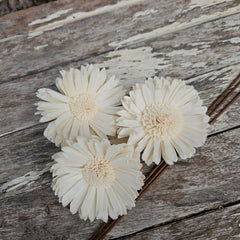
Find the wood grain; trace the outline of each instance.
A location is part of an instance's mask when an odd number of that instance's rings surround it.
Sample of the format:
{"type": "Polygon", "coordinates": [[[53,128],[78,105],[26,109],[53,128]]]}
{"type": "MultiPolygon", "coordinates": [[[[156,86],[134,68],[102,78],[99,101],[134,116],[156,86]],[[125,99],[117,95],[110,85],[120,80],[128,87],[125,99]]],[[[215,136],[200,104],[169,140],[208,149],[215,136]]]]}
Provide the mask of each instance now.
{"type": "MultiPolygon", "coordinates": [[[[130,0],[114,1],[104,1],[96,0],[89,4],[89,1],[61,1],[50,3],[46,6],[42,5],[34,9],[27,9],[23,11],[8,15],[2,18],[0,24],[0,46],[1,66],[0,79],[6,81],[54,67],[83,59],[92,54],[98,54],[115,49],[120,42],[143,33],[151,33],[137,42],[143,42],[153,37],[151,32],[158,29],[157,37],[164,36],[169,33],[174,33],[187,28],[235,14],[240,12],[240,7],[238,0],[226,2],[222,0],[215,1],[212,3],[205,1],[199,3],[190,1],[179,0],[174,2],[161,0],[155,1],[130,0]]],[[[134,42],[130,40],[123,46],[130,45],[134,42]]],[[[194,36],[201,38],[201,31],[194,36]]],[[[223,34],[221,32],[217,32],[216,37],[223,34]]],[[[223,33],[226,38],[231,32],[227,33],[223,33]]],[[[184,37],[192,35],[192,32],[184,37]]],[[[175,46],[179,42],[175,40],[175,46]]],[[[227,49],[223,45],[221,49],[227,49]]],[[[166,39],[166,43],[170,40],[166,39]]]]}
{"type": "MultiPolygon", "coordinates": [[[[81,221],[77,215],[71,215],[68,208],[64,208],[59,204],[50,187],[52,179],[49,170],[52,164],[51,155],[60,150],[41,136],[47,124],[39,124],[33,104],[37,101],[35,91],[41,87],[54,88],[55,78],[59,76],[59,69],[77,67],[88,62],[107,68],[109,75],[115,74],[125,88],[129,90],[134,83],[144,81],[147,77],[155,75],[169,76],[183,79],[197,89],[206,106],[210,105],[215,99],[239,73],[240,65],[240,21],[240,6],[238,0],[228,1],[220,0],[212,1],[178,0],[173,2],[161,0],[156,1],[126,0],[99,0],[87,1],[60,0],[7,15],[0,19],[0,150],[1,154],[0,163],[0,240],[41,239],[88,239],[101,223],[99,220],[93,223],[81,221]]],[[[210,136],[205,145],[197,150],[197,154],[191,159],[180,161],[169,169],[137,204],[136,208],[129,212],[106,238],[153,239],[167,239],[226,239],[228,233],[236,239],[240,236],[236,226],[240,187],[239,161],[240,109],[238,100],[218,120],[209,131],[210,136]],[[226,205],[226,210],[215,210],[226,205]],[[139,234],[128,236],[137,232],[139,234]]],[[[144,165],[142,172],[146,173],[152,168],[144,165]]],[[[116,137],[110,140],[117,143],[116,137]]]]}
{"type": "MultiPolygon", "coordinates": [[[[18,239],[35,239],[38,235],[40,239],[87,239],[100,225],[99,221],[92,223],[81,221],[76,215],[72,216],[67,208],[62,207],[54,196],[50,187],[51,177],[48,170],[52,163],[50,156],[58,150],[42,136],[43,125],[2,137],[0,149],[3,154],[0,161],[1,166],[1,181],[5,181],[1,187],[2,193],[0,198],[2,223],[0,232],[2,239],[11,239],[11,235],[18,239]]],[[[178,162],[168,170],[164,174],[138,202],[136,207],[128,213],[112,231],[107,238],[118,237],[141,230],[148,227],[186,216],[239,200],[240,185],[239,165],[239,139],[240,129],[238,128],[209,138],[204,146],[199,148],[194,158],[178,162]]],[[[148,170],[145,166],[144,173],[148,170]]]]}
{"type": "Polygon", "coordinates": [[[41,4],[46,3],[52,0],[1,0],[0,3],[0,16],[2,16],[11,12],[19,10],[28,8],[33,6],[37,6],[41,4]]]}
{"type": "MultiPolygon", "coordinates": [[[[63,67],[61,66],[36,74],[1,84],[0,93],[0,106],[2,110],[0,113],[0,135],[4,135],[14,131],[35,125],[40,117],[34,116],[35,109],[33,105],[37,100],[35,93],[38,88],[45,87],[53,88],[55,80],[59,75],[59,70],[63,68],[78,67],[82,64],[91,63],[95,63],[102,67],[107,67],[109,75],[115,74],[121,80],[121,84],[127,89],[137,82],[142,82],[149,76],[158,75],[175,77],[187,80],[191,84],[200,92],[200,96],[204,99],[206,107],[212,102],[236,76],[239,72],[239,64],[240,60],[239,53],[240,45],[232,43],[233,39],[237,38],[238,32],[230,29],[230,24],[233,29],[240,26],[239,20],[240,14],[203,24],[199,26],[155,39],[146,43],[141,46],[133,46],[127,49],[121,49],[97,56],[90,57],[86,60],[82,60],[71,63],[63,67]]],[[[239,120],[237,116],[240,110],[238,107],[239,100],[219,120],[215,127],[211,132],[215,132],[229,127],[233,127],[239,125],[239,120]]]]}
{"type": "Polygon", "coordinates": [[[237,205],[226,207],[221,207],[215,211],[211,211],[189,219],[178,221],[146,231],[144,231],[138,234],[124,238],[119,238],[117,239],[140,240],[150,239],[153,240],[167,240],[171,239],[184,240],[188,239],[195,240],[205,240],[209,239],[224,240],[235,240],[240,238],[240,204],[235,204],[237,205]]]}

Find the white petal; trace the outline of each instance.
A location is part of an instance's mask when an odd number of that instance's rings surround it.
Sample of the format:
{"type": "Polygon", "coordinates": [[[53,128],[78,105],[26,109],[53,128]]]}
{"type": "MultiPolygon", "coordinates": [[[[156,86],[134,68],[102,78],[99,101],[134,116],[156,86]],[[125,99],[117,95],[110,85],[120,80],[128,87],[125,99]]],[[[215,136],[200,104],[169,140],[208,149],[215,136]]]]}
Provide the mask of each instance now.
{"type": "Polygon", "coordinates": [[[159,164],[161,160],[161,153],[160,140],[155,140],[154,143],[153,153],[152,160],[154,162],[157,164],[159,164]]]}
{"type": "Polygon", "coordinates": [[[80,188],[82,188],[79,183],[81,182],[81,179],[79,179],[79,181],[75,183],[71,189],[67,192],[64,195],[62,199],[62,204],[64,207],[68,205],[73,199],[76,194],[83,189],[80,188]]]}
{"type": "Polygon", "coordinates": [[[81,165],[83,164],[87,161],[90,155],[89,154],[87,155],[82,151],[80,151],[80,149],[77,150],[72,147],[67,146],[62,148],[62,152],[63,150],[65,154],[66,153],[68,157],[68,161],[74,161],[79,168],[80,163],[81,165]]]}
{"type": "Polygon", "coordinates": [[[136,151],[137,151],[141,152],[146,146],[149,140],[149,136],[147,135],[145,135],[142,139],[142,140],[137,143],[137,146],[136,151]]]}
{"type": "Polygon", "coordinates": [[[42,88],[37,91],[37,97],[43,100],[50,102],[61,102],[65,103],[68,102],[68,97],[65,96],[53,90],[45,88],[42,88]]]}
{"type": "Polygon", "coordinates": [[[115,211],[117,215],[121,214],[122,216],[121,205],[120,206],[119,202],[112,188],[111,187],[106,189],[106,193],[108,194],[108,198],[114,211],[114,213],[115,211]]]}
{"type": "Polygon", "coordinates": [[[189,158],[187,157],[192,156],[193,151],[194,153],[194,148],[187,144],[185,142],[178,138],[179,139],[172,140],[173,145],[176,150],[181,158],[184,159],[189,158]]]}
{"type": "Polygon", "coordinates": [[[109,80],[104,83],[99,89],[97,93],[99,94],[103,94],[104,92],[109,90],[117,86],[119,82],[118,80],[115,80],[115,76],[112,76],[109,80]]]}
{"type": "Polygon", "coordinates": [[[96,218],[99,219],[103,219],[103,221],[107,222],[108,216],[108,214],[105,202],[105,195],[106,197],[105,189],[103,188],[99,188],[97,189],[97,193],[96,210],[96,218]]]}
{"type": "Polygon", "coordinates": [[[62,90],[66,96],[70,96],[72,95],[71,92],[72,94],[71,88],[69,82],[70,82],[68,78],[68,72],[63,70],[61,71],[60,72],[62,76],[62,79],[59,79],[59,83],[61,81],[62,90]]]}
{"type": "Polygon", "coordinates": [[[139,128],[135,128],[134,131],[132,131],[128,140],[128,144],[135,144],[142,140],[142,139],[145,135],[145,132],[143,128],[141,127],[137,127],[139,128]]]}
{"type": "Polygon", "coordinates": [[[74,140],[75,140],[79,133],[80,125],[79,120],[78,120],[75,118],[73,118],[73,120],[69,136],[69,139],[74,140]]]}
{"type": "Polygon", "coordinates": [[[129,197],[129,192],[128,192],[119,184],[120,183],[116,181],[115,186],[115,190],[117,191],[122,202],[125,202],[127,209],[129,209],[135,206],[135,200],[134,202],[133,198],[129,197]]]}
{"type": "Polygon", "coordinates": [[[75,69],[71,68],[67,73],[66,76],[67,74],[67,88],[69,89],[70,95],[74,95],[76,94],[75,79],[75,69]]]}
{"type": "Polygon", "coordinates": [[[146,106],[145,101],[143,97],[142,93],[140,89],[136,89],[138,90],[132,91],[131,90],[129,94],[132,100],[141,112],[142,111],[143,111],[145,107],[146,106]]]}
{"type": "Polygon", "coordinates": [[[70,205],[70,210],[72,214],[78,213],[77,212],[81,206],[86,196],[86,194],[88,190],[88,185],[83,181],[85,180],[82,180],[81,185],[82,187],[80,191],[75,195],[74,196],[73,200],[70,205]]]}
{"type": "Polygon", "coordinates": [[[163,158],[167,164],[171,165],[178,160],[178,158],[175,150],[171,143],[169,142],[163,141],[165,142],[161,142],[161,149],[163,158]]]}
{"type": "Polygon", "coordinates": [[[153,93],[155,92],[151,92],[150,89],[145,86],[142,87],[142,92],[146,105],[151,105],[153,102],[153,96],[154,98],[153,93]]]}
{"type": "Polygon", "coordinates": [[[151,139],[150,139],[143,153],[142,158],[148,166],[149,165],[152,163],[153,144],[153,140],[151,139]]]}
{"type": "Polygon", "coordinates": [[[204,143],[206,139],[207,133],[203,131],[199,131],[199,129],[195,128],[185,128],[183,132],[181,132],[181,138],[187,143],[195,147],[199,147],[200,146],[204,143]]]}
{"type": "Polygon", "coordinates": [[[81,124],[79,127],[79,135],[82,136],[89,138],[91,137],[91,135],[90,131],[89,126],[86,122],[85,124],[81,124]]]}
{"type": "Polygon", "coordinates": [[[118,131],[118,138],[121,138],[129,136],[131,132],[132,132],[134,128],[120,128],[118,131]]]}
{"type": "Polygon", "coordinates": [[[95,211],[96,211],[95,207],[96,197],[96,188],[91,186],[89,186],[87,193],[83,202],[81,206],[81,212],[80,210],[82,217],[86,220],[88,217],[92,222],[94,219],[95,211]]]}

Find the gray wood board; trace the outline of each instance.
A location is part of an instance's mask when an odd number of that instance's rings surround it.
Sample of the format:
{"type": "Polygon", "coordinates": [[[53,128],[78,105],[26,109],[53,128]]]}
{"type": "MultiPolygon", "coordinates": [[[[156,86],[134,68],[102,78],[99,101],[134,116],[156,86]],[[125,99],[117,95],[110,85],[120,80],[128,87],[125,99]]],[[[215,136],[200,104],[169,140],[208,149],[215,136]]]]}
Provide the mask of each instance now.
{"type": "MultiPolygon", "coordinates": [[[[91,4],[87,1],[68,1],[68,4],[61,1],[50,3],[46,6],[42,5],[34,9],[28,9],[12,14],[7,15],[1,19],[0,26],[0,49],[1,63],[0,79],[4,79],[4,81],[28,74],[45,70],[64,63],[76,61],[92,54],[99,54],[107,51],[111,51],[117,47],[122,46],[119,42],[124,41],[124,46],[129,45],[135,42],[142,42],[157,36],[164,36],[169,33],[174,33],[193,26],[235,14],[240,12],[240,6],[238,1],[228,1],[220,0],[212,2],[196,2],[180,0],[174,2],[161,0],[155,1],[129,0],[122,1],[95,1],[91,4]]],[[[209,39],[210,45],[215,44],[214,39],[220,38],[224,38],[225,42],[220,43],[222,51],[228,51],[229,41],[231,35],[235,35],[239,36],[239,29],[232,31],[230,24],[239,25],[238,17],[227,22],[215,22],[221,25],[225,23],[229,25],[227,33],[215,27],[215,34],[209,39]]],[[[201,38],[210,31],[213,26],[209,23],[208,27],[204,31],[204,35],[201,31],[195,32],[190,31],[184,35],[186,41],[190,37],[201,38]]],[[[182,38],[178,39],[174,34],[171,37],[177,47],[182,38]]],[[[155,43],[156,46],[164,47],[163,41],[159,41],[155,43]]],[[[229,60],[228,65],[237,53],[235,48],[234,56],[228,55],[229,60]]],[[[169,46],[169,48],[164,49],[168,52],[174,45],[169,46]]],[[[219,60],[219,64],[223,64],[222,60],[223,54],[219,60]]],[[[238,46],[237,43],[232,42],[231,45],[238,46]]],[[[203,51],[208,51],[213,46],[209,46],[209,48],[203,51]]],[[[165,44],[170,40],[167,36],[165,44]]],[[[188,41],[194,43],[193,39],[188,41]]]]}
{"type": "Polygon", "coordinates": [[[39,5],[45,3],[49,2],[54,0],[20,0],[22,1],[16,0],[1,0],[0,3],[0,16],[2,16],[11,12],[20,10],[25,9],[30,7],[39,5]]]}
{"type": "MultiPolygon", "coordinates": [[[[239,26],[239,20],[240,14],[239,14],[210,22],[172,34],[149,41],[142,45],[125,49],[121,49],[101,55],[89,57],[87,60],[83,60],[71,63],[63,67],[56,67],[50,70],[28,76],[8,82],[2,83],[0,89],[0,106],[2,110],[0,113],[0,135],[4,135],[10,132],[32,126],[36,124],[40,117],[34,116],[35,109],[33,103],[37,101],[35,94],[38,88],[45,87],[54,88],[55,79],[59,74],[59,70],[63,68],[78,67],[82,64],[91,63],[95,63],[102,67],[107,67],[109,75],[115,74],[121,80],[121,84],[128,89],[137,82],[141,82],[149,76],[157,75],[166,76],[170,76],[184,79],[195,86],[208,107],[216,97],[217,97],[236,76],[239,72],[240,52],[240,48],[239,44],[232,43],[234,38],[236,40],[239,31],[232,30],[239,26]]],[[[224,116],[220,118],[219,123],[212,132],[239,125],[238,112],[239,100],[224,116]]]]}
{"type": "MultiPolygon", "coordinates": [[[[182,1],[149,1],[133,0],[129,1],[105,0],[83,1],[60,0],[44,5],[10,14],[0,19],[0,102],[0,150],[1,154],[0,185],[0,201],[1,209],[0,239],[88,239],[101,223],[99,220],[93,223],[81,221],[77,215],[71,215],[68,208],[64,208],[59,204],[50,187],[51,179],[49,169],[53,163],[50,156],[58,150],[41,135],[47,124],[39,124],[33,104],[37,99],[34,93],[40,87],[54,88],[55,78],[59,76],[59,70],[63,68],[77,67],[88,62],[107,68],[109,75],[114,74],[120,79],[120,83],[128,90],[137,82],[142,82],[149,76],[157,75],[174,77],[183,79],[197,89],[206,106],[210,105],[213,101],[239,73],[240,65],[240,22],[240,8],[239,1],[182,1]],[[61,27],[55,26],[62,23],[61,27]]],[[[162,239],[208,239],[226,239],[224,234],[230,233],[236,240],[239,235],[234,221],[239,206],[228,207],[225,211],[210,212],[222,206],[229,206],[239,203],[239,152],[239,115],[239,99],[218,120],[210,129],[208,133],[213,134],[193,158],[179,162],[166,171],[137,204],[136,208],[129,212],[109,234],[107,238],[116,238],[140,231],[133,239],[158,239],[159,232],[163,232],[162,239]],[[219,220],[219,225],[211,219],[211,215],[219,220]],[[191,227],[197,222],[198,227],[191,227]],[[223,238],[220,230],[222,226],[223,238]],[[153,230],[145,232],[148,228],[153,230]]],[[[142,172],[147,173],[151,168],[144,166],[142,172]]],[[[115,137],[111,142],[118,142],[115,137]]]]}
{"type": "MultiPolygon", "coordinates": [[[[2,239],[11,239],[13,235],[15,239],[87,239],[100,225],[99,221],[92,223],[81,221],[77,215],[72,216],[68,209],[63,207],[59,204],[50,187],[51,177],[49,171],[52,161],[50,157],[57,149],[42,136],[43,125],[41,125],[3,137],[1,143],[0,149],[2,153],[1,161],[1,181],[5,181],[1,186],[2,193],[0,199],[1,208],[2,228],[0,232],[2,239]]],[[[151,226],[194,214],[233,202],[239,199],[240,188],[239,184],[240,178],[239,169],[240,165],[239,156],[239,140],[240,128],[210,137],[204,146],[198,149],[196,154],[193,158],[179,161],[176,165],[170,167],[138,202],[136,207],[127,214],[109,234],[109,238],[117,237],[136,232],[151,226]]],[[[145,166],[144,172],[150,169],[145,166]]]]}
{"type": "Polygon", "coordinates": [[[118,239],[139,240],[143,240],[147,239],[156,240],[162,239],[160,240],[184,240],[188,239],[195,240],[233,240],[240,239],[240,203],[232,206],[226,207],[221,207],[215,211],[211,211],[191,218],[178,221],[155,228],[148,231],[144,231],[138,234],[124,238],[120,238],[118,239]]]}

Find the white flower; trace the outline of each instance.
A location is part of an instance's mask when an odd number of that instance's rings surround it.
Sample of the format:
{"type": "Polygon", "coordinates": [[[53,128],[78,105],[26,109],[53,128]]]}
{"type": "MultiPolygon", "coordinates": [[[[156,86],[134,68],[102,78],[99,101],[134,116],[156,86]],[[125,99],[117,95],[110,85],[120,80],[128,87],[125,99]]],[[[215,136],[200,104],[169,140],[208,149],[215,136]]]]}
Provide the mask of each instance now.
{"type": "Polygon", "coordinates": [[[120,127],[118,134],[118,138],[129,136],[128,144],[135,144],[137,152],[144,150],[142,157],[148,165],[154,162],[158,165],[161,160],[161,156],[167,164],[172,164],[177,161],[179,156],[183,159],[193,156],[195,152],[195,148],[200,146],[206,141],[208,122],[209,118],[206,114],[206,107],[203,107],[197,92],[192,86],[187,86],[183,81],[167,78],[156,78],[150,79],[143,84],[137,84],[130,93],[130,97],[125,96],[122,102],[124,110],[119,111],[119,116],[117,123],[120,127]]]}
{"type": "Polygon", "coordinates": [[[62,145],[62,146],[66,145],[66,140],[70,140],[75,141],[77,136],[84,136],[89,138],[92,135],[97,135],[102,138],[106,138],[106,135],[114,136],[116,132],[116,113],[119,109],[120,100],[124,94],[121,86],[118,86],[118,80],[115,80],[114,76],[109,79],[107,79],[105,68],[100,71],[98,67],[91,65],[87,65],[86,67],[82,66],[81,70],[75,69],[70,69],[70,71],[61,71],[62,78],[57,78],[56,85],[60,93],[50,89],[44,88],[38,90],[37,95],[43,101],[37,102],[37,114],[43,115],[39,122],[45,122],[52,121],[45,130],[44,134],[50,141],[54,142],[57,146],[62,145]]]}
{"type": "Polygon", "coordinates": [[[70,210],[72,214],[79,213],[80,218],[85,220],[89,218],[92,222],[95,219],[101,219],[106,222],[109,215],[112,219],[116,219],[119,215],[127,214],[127,210],[135,206],[135,200],[138,195],[137,191],[142,187],[144,177],[140,170],[141,166],[139,159],[139,154],[135,153],[134,147],[126,144],[113,145],[107,140],[100,141],[98,138],[87,139],[83,137],[78,137],[76,143],[62,148],[62,152],[55,154],[53,157],[56,162],[51,169],[54,177],[52,187],[64,207],[70,204],[70,210]]]}

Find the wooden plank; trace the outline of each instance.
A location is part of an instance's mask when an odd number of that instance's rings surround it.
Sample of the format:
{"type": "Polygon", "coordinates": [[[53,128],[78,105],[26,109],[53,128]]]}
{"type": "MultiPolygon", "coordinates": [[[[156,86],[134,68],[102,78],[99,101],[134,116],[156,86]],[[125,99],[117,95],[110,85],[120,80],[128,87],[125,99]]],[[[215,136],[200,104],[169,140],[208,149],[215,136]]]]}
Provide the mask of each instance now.
{"type": "MultiPolygon", "coordinates": [[[[1,19],[0,26],[1,31],[0,42],[1,69],[0,74],[0,78],[5,81],[48,69],[53,67],[82,59],[92,54],[97,54],[112,50],[117,47],[129,45],[135,42],[141,42],[168,34],[177,32],[187,28],[235,14],[240,12],[240,7],[238,0],[232,1],[217,0],[213,2],[209,1],[189,1],[179,0],[174,2],[161,0],[157,1],[130,0],[114,1],[102,1],[98,0],[92,1],[60,1],[50,3],[46,6],[42,5],[34,9],[27,9],[23,11],[7,15],[1,19]]],[[[222,35],[218,32],[216,36],[222,35]]]]}
{"type": "MultiPolygon", "coordinates": [[[[51,178],[48,170],[52,162],[49,156],[58,150],[42,136],[43,125],[37,127],[18,132],[2,138],[0,149],[3,154],[0,160],[1,168],[1,181],[7,181],[1,185],[2,193],[0,197],[2,224],[0,234],[2,239],[11,239],[13,235],[15,239],[32,239],[38,235],[40,239],[51,238],[59,238],[63,236],[67,239],[87,239],[96,229],[100,225],[99,221],[92,223],[81,221],[76,215],[72,216],[67,208],[60,207],[50,188],[51,178]]],[[[112,231],[109,235],[110,238],[123,236],[157,224],[162,224],[166,222],[220,206],[238,200],[240,188],[239,184],[240,178],[239,170],[240,164],[239,157],[240,153],[239,144],[240,128],[209,137],[204,147],[199,148],[195,157],[179,162],[166,171],[137,204],[135,208],[128,213],[112,231]]],[[[144,172],[149,170],[144,166],[144,172]]]]}
{"type": "MultiPolygon", "coordinates": [[[[238,1],[225,2],[220,0],[212,2],[200,1],[190,1],[183,6],[183,1],[177,1],[176,5],[165,1],[154,2],[146,1],[94,1],[85,5],[68,0],[69,4],[64,6],[62,0],[50,4],[50,10],[44,13],[42,6],[31,13],[25,11],[0,22],[0,31],[4,33],[4,38],[0,38],[2,56],[0,76],[4,79],[0,89],[0,103],[1,109],[0,124],[1,140],[0,147],[1,153],[0,188],[1,216],[0,239],[65,239],[87,239],[99,225],[99,221],[92,223],[82,221],[76,216],[72,216],[67,208],[62,208],[50,189],[51,177],[49,171],[52,161],[50,157],[57,149],[42,136],[45,125],[36,125],[38,118],[33,116],[34,110],[33,103],[37,100],[33,93],[40,87],[52,87],[62,65],[66,68],[70,66],[76,67],[88,61],[108,68],[109,73],[115,73],[127,89],[133,84],[155,74],[182,78],[194,85],[208,106],[239,72],[239,20],[240,14],[236,14],[239,10],[238,1]],[[64,26],[50,30],[51,23],[64,20],[64,26]],[[35,36],[41,26],[46,27],[41,35],[35,36]],[[65,23],[68,16],[74,16],[78,18],[65,23]],[[26,27],[18,29],[17,21],[26,27]],[[174,22],[166,21],[166,16],[170,16],[174,22]],[[84,18],[80,11],[88,11],[84,18]],[[92,30],[96,24],[102,28],[92,30]],[[119,30],[112,34],[113,28],[119,30]],[[19,79],[12,78],[28,75],[19,79]]],[[[138,231],[156,224],[160,224],[236,201],[239,194],[239,132],[239,128],[210,138],[205,146],[198,150],[196,157],[179,163],[168,171],[138,204],[137,208],[130,212],[108,236],[114,238],[138,231]]],[[[209,132],[214,133],[239,125],[239,100],[220,119],[209,132]]],[[[144,167],[144,172],[150,170],[144,167]]]]}
{"type": "MultiPolygon", "coordinates": [[[[25,78],[24,81],[15,81],[7,84],[3,84],[0,90],[0,106],[1,110],[0,115],[0,128],[1,136],[7,135],[7,134],[36,125],[39,120],[39,116],[34,116],[35,108],[34,103],[39,100],[35,97],[35,91],[41,87],[46,87],[55,88],[53,84],[54,80],[52,75],[46,76],[44,73],[36,76],[34,83],[30,77],[25,78]]],[[[198,90],[202,99],[203,99],[206,106],[209,106],[236,76],[238,73],[240,65],[238,64],[218,70],[210,72],[188,80],[186,80],[198,90]]],[[[239,105],[240,101],[238,100],[223,114],[209,130],[209,133],[214,133],[240,125],[239,117],[239,105]]],[[[122,85],[129,89],[130,82],[122,81],[122,85]]],[[[133,84],[139,81],[143,81],[144,77],[134,80],[133,84]]],[[[55,73],[57,77],[59,73],[55,73]]]]}
{"type": "MultiPolygon", "coordinates": [[[[88,62],[97,64],[108,69],[109,75],[115,74],[120,79],[123,86],[128,89],[137,82],[142,82],[146,77],[155,75],[170,76],[185,79],[199,91],[201,96],[205,101],[206,106],[209,106],[212,102],[226,87],[235,77],[239,72],[239,65],[240,59],[239,55],[240,45],[232,42],[236,41],[238,32],[235,29],[240,27],[239,19],[240,13],[233,16],[203,24],[199,26],[152,40],[141,46],[133,46],[127,49],[121,49],[87,59],[88,62]]],[[[35,110],[33,103],[37,101],[35,94],[38,88],[45,87],[53,87],[55,80],[59,75],[59,71],[62,67],[57,67],[53,69],[12,81],[1,84],[0,93],[0,106],[2,110],[0,113],[0,135],[2,135],[37,124],[39,117],[34,115],[35,110]]],[[[239,125],[239,119],[232,116],[231,112],[235,112],[236,114],[240,111],[238,107],[239,101],[233,105],[231,109],[220,118],[215,128],[211,132],[219,131],[228,127],[233,127],[239,125]]],[[[86,60],[74,62],[63,67],[65,69],[72,67],[78,67],[82,64],[86,64],[86,60]]]]}
{"type": "Polygon", "coordinates": [[[198,149],[197,154],[192,158],[185,161],[181,161],[166,171],[137,204],[137,206],[125,217],[121,221],[118,225],[116,225],[108,237],[117,237],[127,232],[129,233],[141,230],[147,227],[166,222],[217,207],[225,204],[239,200],[239,194],[238,183],[240,179],[239,168],[239,157],[240,155],[239,140],[240,128],[214,136],[209,138],[204,146],[198,149]]]}
{"type": "Polygon", "coordinates": [[[202,240],[212,239],[223,240],[230,239],[234,240],[236,239],[240,239],[240,223],[239,219],[240,211],[240,203],[226,208],[220,208],[219,210],[202,214],[199,216],[188,219],[175,222],[156,228],[154,228],[148,231],[144,231],[138,234],[124,238],[119,239],[138,240],[148,239],[155,240],[165,240],[174,239],[183,240],[188,239],[195,240],[193,239],[202,240]]]}

